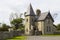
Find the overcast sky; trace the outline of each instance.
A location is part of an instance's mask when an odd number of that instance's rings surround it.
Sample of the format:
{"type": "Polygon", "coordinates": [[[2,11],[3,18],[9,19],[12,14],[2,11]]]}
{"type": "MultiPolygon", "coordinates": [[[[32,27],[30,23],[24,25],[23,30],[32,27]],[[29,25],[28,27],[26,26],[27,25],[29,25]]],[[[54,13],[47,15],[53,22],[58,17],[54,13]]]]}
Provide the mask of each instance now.
{"type": "Polygon", "coordinates": [[[35,9],[40,9],[42,11],[40,12],[45,12],[50,10],[51,14],[54,15],[52,14],[57,13],[58,14],[56,18],[55,19],[54,25],[55,24],[56,24],[60,23],[60,0],[0,0],[0,23],[4,23],[9,24],[9,18],[12,12],[18,12],[18,14],[23,13],[26,11],[27,11],[27,9],[30,3],[31,3],[34,10],[35,11],[37,10],[35,9]]]}

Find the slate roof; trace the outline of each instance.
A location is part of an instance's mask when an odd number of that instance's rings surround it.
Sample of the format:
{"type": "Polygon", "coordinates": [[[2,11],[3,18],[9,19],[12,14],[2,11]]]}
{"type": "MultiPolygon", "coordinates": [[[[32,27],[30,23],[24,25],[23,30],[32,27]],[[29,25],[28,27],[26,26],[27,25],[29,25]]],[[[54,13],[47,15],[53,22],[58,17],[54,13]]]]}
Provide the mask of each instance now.
{"type": "Polygon", "coordinates": [[[45,20],[45,19],[48,14],[50,15],[53,21],[54,21],[50,13],[50,11],[48,12],[41,13],[40,16],[36,17],[37,16],[35,14],[31,4],[30,4],[27,11],[25,15],[28,16],[35,16],[36,18],[35,17],[35,21],[45,20]]]}
{"type": "Polygon", "coordinates": [[[54,21],[50,13],[51,12],[44,12],[43,14],[42,12],[36,21],[38,21],[45,20],[45,19],[47,16],[49,14],[53,22],[54,22],[54,21]]]}
{"type": "Polygon", "coordinates": [[[34,16],[35,14],[33,10],[32,5],[30,4],[27,11],[25,15],[27,15],[34,16]]]}
{"type": "Polygon", "coordinates": [[[42,12],[37,20],[44,20],[48,14],[48,12],[44,12],[43,14],[42,12]]]}

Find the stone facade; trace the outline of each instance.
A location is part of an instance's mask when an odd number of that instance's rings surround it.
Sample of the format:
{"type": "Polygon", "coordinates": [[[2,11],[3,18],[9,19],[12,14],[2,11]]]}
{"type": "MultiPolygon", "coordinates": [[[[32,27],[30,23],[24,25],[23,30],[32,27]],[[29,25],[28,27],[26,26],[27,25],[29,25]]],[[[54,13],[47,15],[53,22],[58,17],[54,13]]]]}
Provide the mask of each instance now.
{"type": "Polygon", "coordinates": [[[53,34],[53,33],[56,29],[54,25],[53,27],[53,23],[54,21],[50,13],[51,12],[47,12],[41,13],[41,10],[40,13],[39,13],[38,12],[40,11],[38,11],[36,14],[34,13],[32,6],[31,7],[31,3],[28,8],[28,10],[25,15],[25,34],[28,35],[43,34],[53,34]],[[37,14],[38,13],[39,14],[37,15],[35,15],[37,14]],[[55,30],[53,30],[54,27],[55,30]]]}

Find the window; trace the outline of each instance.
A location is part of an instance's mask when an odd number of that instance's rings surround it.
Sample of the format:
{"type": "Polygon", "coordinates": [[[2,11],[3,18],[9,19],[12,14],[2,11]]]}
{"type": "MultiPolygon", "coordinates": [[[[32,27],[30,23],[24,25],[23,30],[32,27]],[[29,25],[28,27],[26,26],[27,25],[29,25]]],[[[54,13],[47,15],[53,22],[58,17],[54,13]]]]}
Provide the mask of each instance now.
{"type": "Polygon", "coordinates": [[[28,22],[28,19],[26,19],[26,22],[28,22]]]}
{"type": "Polygon", "coordinates": [[[31,27],[28,28],[31,29],[31,27]]]}
{"type": "Polygon", "coordinates": [[[51,27],[49,27],[49,33],[51,31],[51,27]]]}
{"type": "Polygon", "coordinates": [[[47,24],[51,23],[50,22],[50,19],[47,19],[47,24]]]}
{"type": "Polygon", "coordinates": [[[47,33],[48,31],[48,25],[47,27],[47,33]]]}
{"type": "Polygon", "coordinates": [[[28,32],[28,29],[25,30],[28,32]]]}
{"type": "Polygon", "coordinates": [[[51,27],[48,27],[47,25],[47,32],[51,32],[51,27]]]}

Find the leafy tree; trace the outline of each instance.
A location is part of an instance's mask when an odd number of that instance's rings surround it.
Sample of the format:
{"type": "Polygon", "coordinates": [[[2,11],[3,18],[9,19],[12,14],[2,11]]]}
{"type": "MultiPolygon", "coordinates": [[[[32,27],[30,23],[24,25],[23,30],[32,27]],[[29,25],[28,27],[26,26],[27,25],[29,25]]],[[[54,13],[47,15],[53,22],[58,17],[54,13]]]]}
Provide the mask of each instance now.
{"type": "Polygon", "coordinates": [[[8,31],[9,26],[5,24],[2,24],[2,28],[1,26],[0,31],[8,31]]]}
{"type": "Polygon", "coordinates": [[[16,29],[21,28],[19,29],[23,28],[23,24],[21,23],[23,23],[23,19],[21,18],[16,18],[18,19],[14,19],[11,21],[11,25],[12,23],[14,25],[16,29]]]}
{"type": "Polygon", "coordinates": [[[57,30],[60,30],[60,24],[57,25],[57,30]]]}

